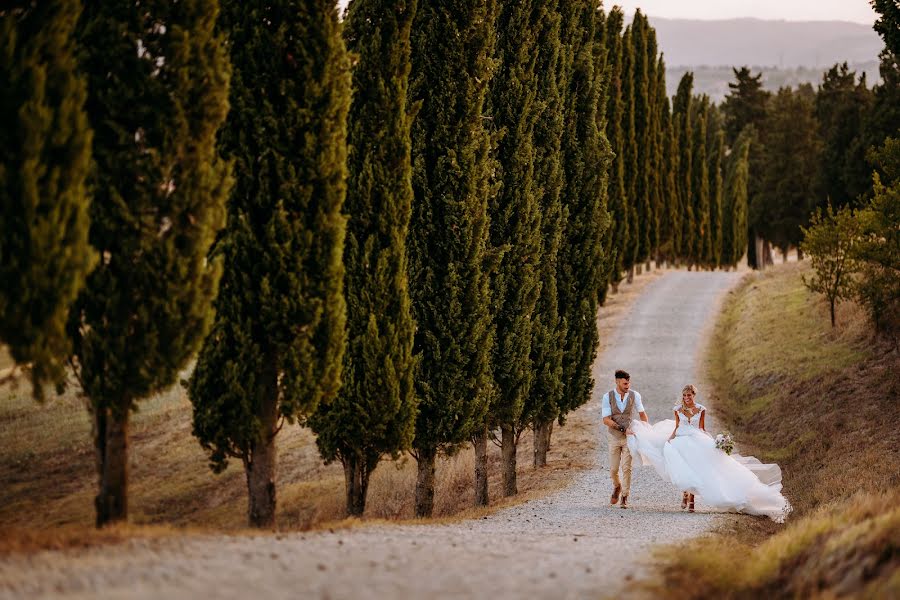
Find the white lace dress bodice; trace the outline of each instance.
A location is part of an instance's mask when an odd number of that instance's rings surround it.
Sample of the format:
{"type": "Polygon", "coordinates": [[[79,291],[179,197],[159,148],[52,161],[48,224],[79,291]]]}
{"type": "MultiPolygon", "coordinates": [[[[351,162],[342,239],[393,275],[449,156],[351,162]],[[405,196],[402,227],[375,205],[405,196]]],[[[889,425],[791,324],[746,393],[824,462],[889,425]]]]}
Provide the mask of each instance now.
{"type": "Polygon", "coordinates": [[[696,406],[699,410],[694,414],[689,416],[684,413],[681,406],[676,406],[672,408],[678,415],[678,427],[676,430],[676,436],[691,435],[698,433],[703,433],[700,427],[701,415],[707,409],[703,406],[698,404],[696,406]]]}

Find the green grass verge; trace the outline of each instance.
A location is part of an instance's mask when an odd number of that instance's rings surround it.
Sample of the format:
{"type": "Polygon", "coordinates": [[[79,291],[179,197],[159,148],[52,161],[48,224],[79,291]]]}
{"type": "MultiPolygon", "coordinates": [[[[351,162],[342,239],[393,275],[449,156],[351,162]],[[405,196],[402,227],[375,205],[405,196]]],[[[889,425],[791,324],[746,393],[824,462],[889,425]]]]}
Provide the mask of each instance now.
{"type": "Polygon", "coordinates": [[[809,266],[801,263],[749,275],[727,298],[705,360],[709,380],[714,386],[711,405],[735,436],[742,453],[780,464],[784,472],[784,492],[796,509],[784,527],[752,517],[741,517],[724,530],[660,553],[661,577],[648,585],[652,593],[663,598],[900,598],[900,421],[900,359],[874,336],[862,310],[850,303],[840,306],[837,328],[831,329],[826,304],[804,288],[802,278],[809,266]]]}

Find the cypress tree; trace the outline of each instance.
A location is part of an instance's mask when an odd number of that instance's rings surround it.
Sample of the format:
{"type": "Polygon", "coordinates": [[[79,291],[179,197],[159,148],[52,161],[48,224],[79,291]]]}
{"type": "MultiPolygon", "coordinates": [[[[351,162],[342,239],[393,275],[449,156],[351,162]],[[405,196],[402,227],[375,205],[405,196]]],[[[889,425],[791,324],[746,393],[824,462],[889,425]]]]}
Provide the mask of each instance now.
{"type": "Polygon", "coordinates": [[[0,9],[0,35],[4,49],[0,57],[0,189],[0,319],[0,338],[7,346],[16,363],[29,364],[34,396],[42,399],[44,383],[63,384],[65,360],[72,350],[65,328],[69,309],[97,258],[88,243],[90,197],[86,185],[90,161],[91,134],[85,109],[86,87],[84,78],[77,72],[74,32],[81,8],[77,0],[45,0],[16,8],[0,9]]]}
{"type": "Polygon", "coordinates": [[[605,109],[606,121],[606,134],[614,154],[609,170],[607,196],[611,223],[609,233],[604,237],[607,241],[604,250],[612,262],[610,270],[609,282],[615,293],[625,271],[625,261],[626,247],[629,235],[628,204],[625,194],[625,168],[626,154],[624,150],[626,129],[624,121],[626,107],[624,95],[624,59],[626,50],[623,45],[622,32],[624,21],[624,14],[620,6],[614,6],[606,18],[606,28],[605,43],[607,56],[608,80],[608,95],[605,109]]]}
{"type": "Polygon", "coordinates": [[[331,1],[259,3],[230,0],[224,6],[222,28],[229,33],[234,76],[230,97],[232,108],[221,136],[221,148],[235,162],[237,178],[229,203],[228,224],[214,251],[224,259],[225,270],[216,304],[216,321],[201,350],[188,390],[194,408],[193,431],[210,456],[212,470],[220,473],[232,457],[243,461],[248,489],[248,521],[251,526],[272,527],[276,517],[276,437],[283,421],[304,423],[320,402],[328,402],[337,394],[346,337],[342,255],[346,223],[341,211],[346,189],[346,124],[350,86],[349,60],[341,35],[336,6],[331,1]]]}
{"type": "MultiPolygon", "coordinates": [[[[725,117],[726,142],[733,148],[737,137],[749,124],[757,137],[751,140],[749,190],[749,212],[754,213],[753,207],[758,204],[761,192],[761,175],[763,171],[765,147],[762,142],[765,132],[764,122],[767,114],[767,106],[770,94],[763,87],[760,73],[754,76],[748,67],[734,68],[735,81],[728,84],[730,90],[722,106],[725,117]]],[[[748,214],[749,233],[748,262],[751,267],[757,268],[756,249],[756,235],[753,214],[748,214]]]]}
{"type": "Polygon", "coordinates": [[[678,179],[680,154],[678,144],[678,133],[675,120],[676,115],[672,114],[668,97],[663,104],[663,114],[662,118],[664,142],[663,158],[664,168],[663,193],[663,211],[660,219],[661,227],[661,246],[664,257],[671,263],[676,263],[678,256],[677,249],[681,234],[682,213],[680,209],[678,179]]]}
{"type": "Polygon", "coordinates": [[[497,391],[490,408],[489,427],[499,426],[501,433],[503,494],[508,497],[516,493],[516,446],[525,398],[529,395],[533,374],[530,358],[532,343],[532,318],[540,289],[539,275],[541,230],[538,182],[535,177],[535,127],[540,114],[540,106],[537,96],[537,45],[541,18],[545,16],[536,4],[527,0],[501,0],[498,13],[496,58],[498,67],[492,80],[489,97],[490,115],[500,137],[494,153],[500,172],[500,186],[497,194],[490,199],[489,210],[491,247],[503,249],[503,255],[491,279],[491,297],[496,335],[491,363],[497,391]]]}
{"type": "Polygon", "coordinates": [[[344,31],[347,49],[359,58],[353,72],[353,93],[348,118],[348,181],[344,211],[348,218],[344,253],[348,343],[344,359],[341,391],[333,402],[321,404],[309,424],[317,435],[317,445],[325,461],[340,460],[344,468],[348,514],[363,514],[370,475],[384,456],[397,457],[401,451],[410,449],[415,423],[413,335],[414,331],[408,290],[406,244],[412,201],[410,142],[411,117],[407,105],[411,27],[416,1],[356,0],[349,5],[344,31]]]}
{"type": "Polygon", "coordinates": [[[562,400],[562,363],[566,324],[559,312],[557,288],[557,268],[559,247],[565,218],[560,201],[563,174],[560,153],[564,122],[561,89],[565,82],[564,64],[566,59],[560,38],[561,17],[559,13],[557,0],[540,2],[540,32],[537,54],[536,96],[541,108],[534,132],[535,156],[534,175],[541,215],[541,229],[538,271],[541,283],[532,324],[531,362],[533,371],[533,379],[520,416],[519,433],[529,426],[534,430],[534,448],[533,463],[535,467],[545,466],[552,427],[562,400]]]}
{"type": "Polygon", "coordinates": [[[650,204],[652,160],[652,137],[651,80],[656,80],[651,71],[649,55],[652,51],[655,58],[655,47],[651,48],[649,25],[645,16],[637,8],[631,26],[631,40],[634,56],[634,67],[631,73],[634,83],[634,107],[633,111],[635,135],[635,146],[631,174],[634,193],[632,196],[636,219],[632,230],[637,236],[635,247],[634,262],[638,267],[649,259],[650,251],[651,209],[650,204]]]}
{"type": "Polygon", "coordinates": [[[651,258],[656,261],[657,268],[661,267],[660,243],[662,238],[663,216],[665,202],[666,168],[663,151],[666,140],[666,134],[664,122],[664,109],[667,102],[665,83],[664,63],[661,55],[657,58],[655,30],[650,28],[650,39],[653,55],[648,58],[652,62],[651,105],[650,188],[649,199],[650,211],[648,216],[650,241],[648,263],[651,258]]]}
{"type": "Polygon", "coordinates": [[[626,279],[630,284],[633,280],[641,232],[638,220],[637,203],[638,156],[636,130],[636,97],[635,82],[636,58],[633,41],[633,28],[630,24],[625,30],[622,38],[623,56],[623,65],[622,70],[624,111],[622,115],[624,138],[621,150],[624,156],[624,171],[625,188],[624,195],[627,213],[628,231],[624,244],[623,265],[628,274],[626,279]]]}
{"type": "Polygon", "coordinates": [[[692,94],[693,78],[693,73],[687,71],[680,81],[673,104],[673,116],[676,126],[677,146],[679,150],[678,165],[676,183],[679,190],[678,211],[681,226],[679,230],[675,232],[675,256],[690,262],[691,246],[693,235],[694,219],[692,202],[693,160],[693,98],[692,94]]]}
{"type": "Polygon", "coordinates": [[[707,126],[708,168],[710,189],[709,198],[709,247],[710,251],[704,262],[708,268],[714,269],[721,265],[722,253],[722,231],[723,225],[722,218],[725,148],[725,136],[721,114],[715,105],[710,105],[709,109],[707,126]]]}
{"type": "Polygon", "coordinates": [[[411,99],[422,104],[412,130],[413,183],[414,199],[409,238],[410,288],[417,327],[414,345],[422,360],[415,379],[419,406],[413,449],[419,466],[416,490],[416,516],[430,516],[433,510],[435,459],[439,450],[452,450],[482,430],[492,388],[490,361],[493,340],[490,311],[489,270],[493,259],[488,247],[488,201],[491,191],[491,136],[484,117],[485,98],[491,78],[496,0],[421,0],[412,28],[411,99]]]}
{"type": "Polygon", "coordinates": [[[563,165],[565,181],[561,197],[567,220],[559,252],[558,277],[559,306],[568,326],[564,347],[563,372],[564,395],[559,408],[559,422],[563,423],[568,412],[576,409],[588,400],[593,386],[591,368],[599,339],[596,323],[597,291],[604,282],[606,256],[602,255],[603,236],[608,225],[606,206],[607,169],[612,155],[605,133],[605,124],[599,128],[595,110],[606,104],[606,81],[594,71],[593,46],[596,6],[592,0],[566,0],[560,3],[562,15],[572,14],[575,18],[564,36],[572,46],[573,65],[566,93],[566,118],[562,146],[563,165]]]}
{"type": "Polygon", "coordinates": [[[749,128],[739,135],[727,159],[727,168],[724,187],[722,253],[722,264],[727,267],[735,267],[742,257],[747,247],[747,227],[750,143],[755,134],[749,128]]]}
{"type": "Polygon", "coordinates": [[[705,96],[701,96],[694,104],[692,163],[693,170],[692,185],[692,213],[693,221],[691,231],[691,247],[689,266],[694,265],[699,267],[706,264],[706,258],[711,255],[710,232],[710,191],[706,141],[707,137],[707,121],[709,110],[709,99],[705,96]]]}
{"type": "Polygon", "coordinates": [[[207,252],[225,217],[224,206],[231,183],[229,164],[217,157],[216,135],[227,114],[229,70],[223,35],[214,32],[219,6],[215,0],[184,0],[177,3],[153,0],[140,3],[86,3],[79,27],[84,72],[89,74],[87,112],[94,132],[93,153],[96,167],[89,239],[102,257],[73,308],[70,328],[77,360],[76,373],[93,417],[100,487],[96,501],[97,525],[127,519],[128,445],[129,416],[138,401],[171,385],[199,347],[211,320],[210,303],[215,295],[221,270],[218,261],[207,261],[207,252]]]}

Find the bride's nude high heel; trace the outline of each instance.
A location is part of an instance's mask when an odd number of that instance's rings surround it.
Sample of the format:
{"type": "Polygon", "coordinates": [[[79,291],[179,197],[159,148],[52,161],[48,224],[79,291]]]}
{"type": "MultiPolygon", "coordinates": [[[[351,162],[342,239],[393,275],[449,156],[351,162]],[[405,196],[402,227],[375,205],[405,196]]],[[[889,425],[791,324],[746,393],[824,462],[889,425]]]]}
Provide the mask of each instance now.
{"type": "Polygon", "coordinates": [[[689,495],[688,492],[683,492],[683,496],[681,505],[681,509],[684,510],[687,508],[688,504],[688,499],[689,495]]]}

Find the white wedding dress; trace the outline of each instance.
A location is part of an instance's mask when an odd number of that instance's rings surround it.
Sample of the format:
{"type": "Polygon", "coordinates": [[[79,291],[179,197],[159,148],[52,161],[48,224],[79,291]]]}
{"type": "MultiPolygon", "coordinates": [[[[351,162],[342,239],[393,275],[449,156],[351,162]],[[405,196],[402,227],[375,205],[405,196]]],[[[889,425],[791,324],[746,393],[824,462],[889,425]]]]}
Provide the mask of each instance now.
{"type": "MultiPolygon", "coordinates": [[[[680,490],[695,494],[702,500],[703,505],[720,510],[765,516],[782,523],[792,508],[781,492],[781,471],[777,464],[763,464],[754,457],[745,457],[733,453],[729,455],[715,447],[715,440],[707,433],[699,428],[700,419],[705,407],[697,405],[701,410],[690,418],[679,412],[679,424],[675,438],[668,442],[676,423],[671,419],[661,421],[652,426],[639,420],[632,421],[633,435],[628,435],[628,445],[633,457],[640,457],[642,465],[652,465],[662,478],[672,483],[680,490]]],[[[680,405],[673,408],[679,411],[680,405]]]]}

